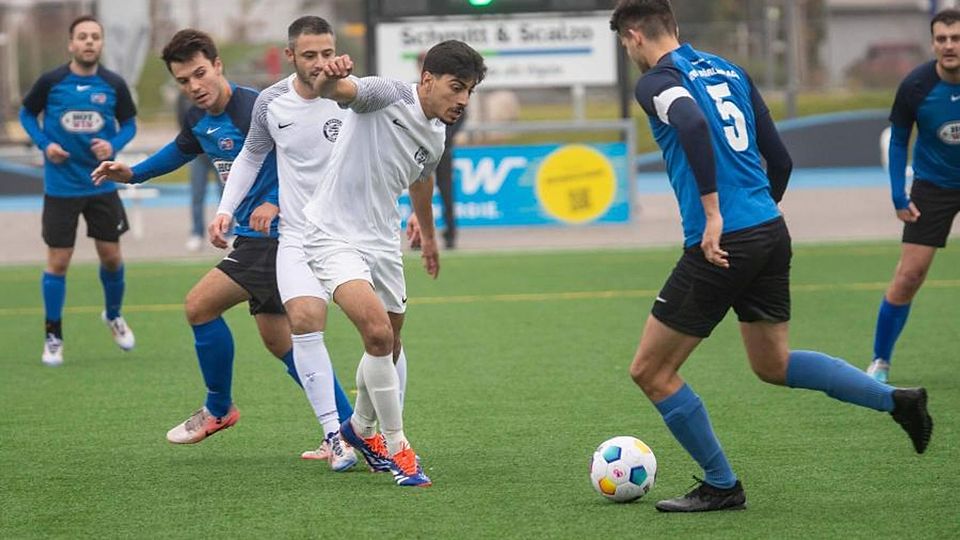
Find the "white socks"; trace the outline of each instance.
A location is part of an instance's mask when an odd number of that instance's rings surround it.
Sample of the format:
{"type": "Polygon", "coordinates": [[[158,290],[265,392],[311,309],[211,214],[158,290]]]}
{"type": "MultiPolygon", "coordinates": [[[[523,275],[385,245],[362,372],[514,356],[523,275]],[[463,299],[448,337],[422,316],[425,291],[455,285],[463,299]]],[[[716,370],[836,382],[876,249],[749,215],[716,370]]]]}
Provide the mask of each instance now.
{"type": "Polygon", "coordinates": [[[405,353],[402,344],[395,365],[395,367],[399,381],[399,398],[401,410],[403,409],[406,391],[407,373],[407,363],[405,353]]]}
{"type": "Polygon", "coordinates": [[[358,371],[362,376],[366,392],[361,391],[358,383],[358,398],[355,410],[355,415],[361,410],[360,396],[366,393],[375,410],[376,418],[380,424],[380,428],[386,440],[389,454],[393,455],[401,450],[406,441],[403,431],[402,413],[399,396],[399,380],[397,372],[393,364],[392,354],[379,357],[364,353],[358,371]]]}
{"type": "Polygon", "coordinates": [[[323,429],[324,438],[331,433],[337,433],[339,429],[339,420],[334,391],[333,370],[329,354],[325,345],[322,332],[315,332],[292,336],[294,362],[306,396],[318,419],[323,429]]]}

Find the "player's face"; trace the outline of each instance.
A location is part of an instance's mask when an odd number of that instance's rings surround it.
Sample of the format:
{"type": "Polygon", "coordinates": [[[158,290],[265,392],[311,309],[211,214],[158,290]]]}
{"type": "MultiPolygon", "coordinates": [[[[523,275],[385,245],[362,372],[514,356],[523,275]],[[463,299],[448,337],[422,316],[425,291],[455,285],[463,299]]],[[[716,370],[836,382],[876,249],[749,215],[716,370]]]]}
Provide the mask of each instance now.
{"type": "Polygon", "coordinates": [[[68,45],[68,49],[73,59],[73,61],[82,66],[89,67],[96,65],[99,61],[103,45],[103,34],[102,29],[99,24],[93,21],[85,21],[76,25],[68,45]]]}
{"type": "Polygon", "coordinates": [[[293,49],[287,48],[285,54],[294,67],[299,81],[311,88],[314,81],[321,70],[330,60],[336,56],[335,39],[332,34],[302,34],[296,38],[293,49]]]}
{"type": "Polygon", "coordinates": [[[448,125],[456,123],[463,113],[476,85],[475,80],[466,80],[451,74],[445,74],[438,77],[428,72],[424,72],[421,81],[425,91],[422,98],[428,117],[437,118],[448,125]]]}
{"type": "Polygon", "coordinates": [[[938,22],[933,25],[933,40],[932,47],[938,63],[939,67],[945,71],[952,72],[960,71],[960,22],[948,25],[942,22],[938,22]]]}
{"type": "Polygon", "coordinates": [[[213,108],[218,109],[226,104],[222,103],[224,96],[223,66],[219,57],[212,61],[205,57],[202,53],[198,52],[189,60],[185,62],[170,62],[170,71],[177,83],[188,98],[198,107],[205,110],[213,108]]]}

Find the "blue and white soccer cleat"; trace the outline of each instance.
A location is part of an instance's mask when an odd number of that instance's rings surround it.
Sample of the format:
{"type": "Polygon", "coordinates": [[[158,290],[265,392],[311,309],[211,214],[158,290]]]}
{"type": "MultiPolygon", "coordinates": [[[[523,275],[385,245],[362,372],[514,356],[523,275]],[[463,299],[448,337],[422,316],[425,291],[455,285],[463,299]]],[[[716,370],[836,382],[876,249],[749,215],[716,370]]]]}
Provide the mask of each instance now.
{"type": "Polygon", "coordinates": [[[336,472],[341,472],[349,469],[357,463],[357,458],[351,446],[342,440],[339,433],[334,432],[329,434],[324,442],[329,447],[330,455],[329,460],[330,468],[336,472]]]}
{"type": "Polygon", "coordinates": [[[392,462],[387,453],[385,441],[382,434],[377,433],[372,437],[368,438],[364,438],[357,434],[349,418],[341,424],[340,431],[340,436],[342,440],[352,446],[362,454],[372,472],[380,472],[391,471],[392,462]]]}
{"type": "Polygon", "coordinates": [[[413,449],[405,445],[404,449],[394,455],[391,461],[391,471],[398,486],[411,487],[428,487],[432,485],[430,478],[425,475],[419,462],[419,458],[416,454],[413,449]]]}
{"type": "Polygon", "coordinates": [[[42,356],[42,361],[45,365],[54,367],[62,365],[63,361],[63,341],[52,334],[48,334],[45,340],[42,356]]]}
{"type": "Polygon", "coordinates": [[[873,360],[868,368],[867,367],[866,374],[867,374],[880,383],[887,384],[889,376],[890,363],[884,360],[878,358],[873,360]]]}

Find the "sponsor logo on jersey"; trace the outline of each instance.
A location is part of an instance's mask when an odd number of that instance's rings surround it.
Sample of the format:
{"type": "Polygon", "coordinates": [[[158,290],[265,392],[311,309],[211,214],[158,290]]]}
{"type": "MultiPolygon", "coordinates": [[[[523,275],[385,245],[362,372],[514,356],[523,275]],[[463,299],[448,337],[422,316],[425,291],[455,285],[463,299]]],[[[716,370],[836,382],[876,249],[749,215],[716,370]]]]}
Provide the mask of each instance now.
{"type": "Polygon", "coordinates": [[[960,145],[960,121],[952,121],[941,125],[937,132],[941,141],[949,145],[960,145]]]}
{"type": "Polygon", "coordinates": [[[418,165],[422,165],[427,159],[429,155],[427,149],[422,146],[420,146],[413,157],[418,165]]]}
{"type": "Polygon", "coordinates": [[[208,135],[210,135],[220,130],[222,126],[218,126],[214,128],[207,128],[206,133],[208,135]]]}
{"type": "Polygon", "coordinates": [[[97,92],[91,94],[90,99],[93,104],[105,104],[107,101],[107,96],[105,93],[97,92]]]}
{"type": "Polygon", "coordinates": [[[83,92],[90,89],[92,85],[78,85],[80,84],[76,85],[76,90],[79,92],[83,92]]]}
{"type": "Polygon", "coordinates": [[[393,117],[392,122],[393,124],[398,127],[405,130],[408,130],[407,126],[406,126],[398,119],[393,117]]]}
{"type": "Polygon", "coordinates": [[[290,122],[285,124],[281,123],[278,123],[278,129],[282,129],[281,130],[294,124],[294,122],[290,122]]]}
{"type": "Polygon", "coordinates": [[[222,184],[226,183],[232,165],[232,161],[227,160],[213,159],[212,163],[222,184]]]}
{"type": "Polygon", "coordinates": [[[61,125],[67,132],[76,133],[97,133],[104,127],[105,121],[102,115],[96,111],[67,111],[61,117],[60,121],[61,125]]]}
{"type": "Polygon", "coordinates": [[[227,138],[222,138],[218,140],[218,146],[221,150],[226,151],[230,151],[234,149],[234,142],[232,138],[226,137],[227,138]]]}
{"type": "Polygon", "coordinates": [[[337,139],[341,128],[342,122],[340,119],[333,118],[326,121],[323,127],[323,134],[326,139],[331,142],[335,142],[337,139]]]}

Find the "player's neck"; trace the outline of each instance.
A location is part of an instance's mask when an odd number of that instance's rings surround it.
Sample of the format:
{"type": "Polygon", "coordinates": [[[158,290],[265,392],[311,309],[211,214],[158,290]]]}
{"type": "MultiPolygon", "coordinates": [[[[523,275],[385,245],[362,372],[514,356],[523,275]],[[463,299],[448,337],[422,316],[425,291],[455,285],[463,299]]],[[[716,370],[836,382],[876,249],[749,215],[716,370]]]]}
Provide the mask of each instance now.
{"type": "Polygon", "coordinates": [[[421,109],[425,117],[429,120],[433,120],[436,116],[431,116],[427,109],[426,105],[425,96],[425,90],[422,84],[418,83],[416,88],[418,101],[421,109]]]}
{"type": "Polygon", "coordinates": [[[680,47],[680,43],[674,39],[663,39],[656,41],[651,41],[645,50],[645,59],[650,67],[656,66],[657,64],[662,58],[680,47]]]}
{"type": "Polygon", "coordinates": [[[949,71],[942,68],[939,63],[936,66],[936,71],[939,78],[945,82],[952,84],[960,84],[960,70],[949,71]]]}
{"type": "Polygon", "coordinates": [[[311,85],[304,83],[298,76],[294,76],[293,81],[293,87],[298,96],[306,100],[312,100],[318,98],[319,94],[314,89],[311,85]]]}
{"type": "Polygon", "coordinates": [[[225,79],[221,82],[222,88],[218,101],[208,109],[208,113],[215,116],[223,113],[232,96],[232,87],[225,79]]]}
{"type": "Polygon", "coordinates": [[[99,65],[98,63],[94,63],[93,65],[89,66],[84,66],[73,60],[69,63],[69,68],[72,73],[81,76],[91,76],[95,75],[98,69],[99,65]]]}

